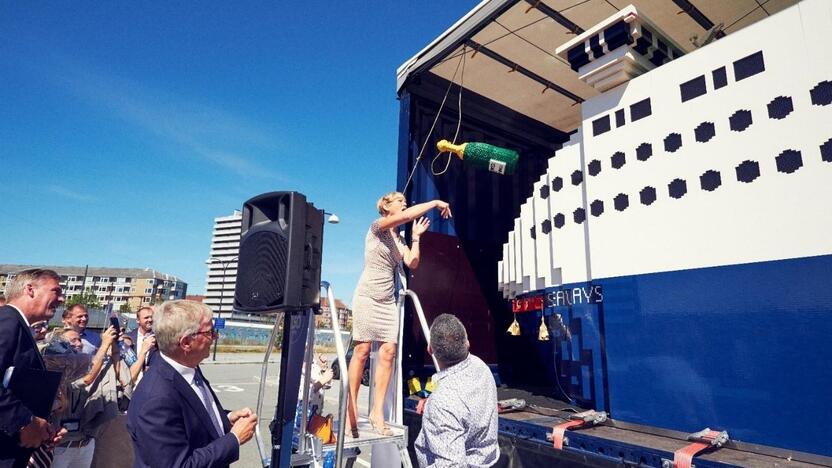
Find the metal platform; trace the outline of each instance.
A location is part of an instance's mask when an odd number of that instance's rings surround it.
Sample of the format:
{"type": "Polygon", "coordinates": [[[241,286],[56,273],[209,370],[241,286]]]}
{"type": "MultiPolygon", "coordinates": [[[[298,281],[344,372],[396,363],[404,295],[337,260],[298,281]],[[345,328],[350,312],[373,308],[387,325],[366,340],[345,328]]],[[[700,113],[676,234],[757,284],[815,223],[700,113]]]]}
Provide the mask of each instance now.
{"type": "MultiPolygon", "coordinates": [[[[398,447],[407,449],[408,431],[406,426],[390,423],[386,423],[394,434],[389,436],[380,435],[372,429],[367,418],[363,418],[359,417],[358,424],[359,438],[353,438],[348,434],[344,441],[344,449],[357,448],[364,448],[383,443],[392,443],[397,445],[398,447]]],[[[328,448],[335,448],[335,443],[324,445],[324,451],[328,448]]]]}
{"type": "MultiPolygon", "coordinates": [[[[569,443],[561,450],[554,449],[550,438],[553,426],[569,420],[571,416],[582,409],[554,399],[532,394],[520,389],[500,388],[499,393],[501,398],[506,396],[527,398],[532,402],[526,410],[501,414],[499,420],[499,436],[503,456],[497,466],[511,466],[509,458],[530,455],[532,459],[545,459],[549,463],[567,463],[559,466],[626,466],[662,467],[672,460],[674,452],[688,444],[686,433],[654,427],[625,423],[611,419],[595,426],[569,431],[569,443]],[[503,450],[510,446],[513,450],[503,450]]],[[[718,450],[697,455],[695,459],[695,466],[703,468],[782,466],[806,468],[825,466],[832,466],[832,458],[795,451],[735,441],[731,441],[718,450]]],[[[414,411],[418,398],[411,397],[406,402],[410,430],[419,430],[421,425],[420,417],[414,411]]]]}

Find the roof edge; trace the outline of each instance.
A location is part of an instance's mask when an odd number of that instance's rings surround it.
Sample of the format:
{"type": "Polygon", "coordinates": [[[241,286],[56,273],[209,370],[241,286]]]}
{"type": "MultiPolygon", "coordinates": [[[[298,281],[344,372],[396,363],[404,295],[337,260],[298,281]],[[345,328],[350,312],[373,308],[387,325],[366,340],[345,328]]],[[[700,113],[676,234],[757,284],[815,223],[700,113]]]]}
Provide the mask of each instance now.
{"type": "Polygon", "coordinates": [[[409,77],[413,74],[417,73],[427,66],[431,66],[435,60],[454,49],[469,36],[474,34],[480,29],[489,23],[493,17],[500,14],[506,9],[520,0],[483,0],[474,8],[416,54],[399,66],[396,72],[397,76],[396,89],[397,94],[399,93],[409,77]]]}

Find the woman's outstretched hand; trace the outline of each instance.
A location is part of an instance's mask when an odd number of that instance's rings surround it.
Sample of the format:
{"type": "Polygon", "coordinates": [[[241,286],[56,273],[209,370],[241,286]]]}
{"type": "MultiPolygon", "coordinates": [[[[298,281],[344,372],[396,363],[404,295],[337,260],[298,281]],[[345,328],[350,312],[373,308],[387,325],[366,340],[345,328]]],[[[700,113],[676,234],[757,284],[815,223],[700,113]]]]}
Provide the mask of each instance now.
{"type": "Polygon", "coordinates": [[[441,215],[443,219],[448,219],[452,217],[452,215],[450,207],[448,203],[437,199],[437,203],[436,207],[440,210],[440,215],[441,215]]]}
{"type": "Polygon", "coordinates": [[[427,218],[422,217],[417,220],[413,222],[412,233],[413,238],[417,239],[425,232],[426,232],[429,226],[430,222],[427,218]]]}

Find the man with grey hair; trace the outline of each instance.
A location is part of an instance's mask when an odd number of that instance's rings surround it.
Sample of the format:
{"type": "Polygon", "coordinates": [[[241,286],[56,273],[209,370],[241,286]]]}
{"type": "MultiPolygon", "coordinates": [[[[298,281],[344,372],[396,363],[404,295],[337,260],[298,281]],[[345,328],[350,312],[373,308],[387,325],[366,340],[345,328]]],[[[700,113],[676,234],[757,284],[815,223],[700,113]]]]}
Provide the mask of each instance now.
{"type": "MultiPolygon", "coordinates": [[[[0,381],[4,379],[9,368],[22,369],[45,370],[45,365],[33,338],[30,325],[36,322],[52,318],[56,309],[64,300],[63,291],[59,284],[60,276],[52,270],[32,269],[19,272],[6,287],[7,305],[0,307],[0,381]]],[[[25,467],[34,449],[48,443],[54,444],[60,441],[65,431],[59,432],[44,419],[35,415],[23,402],[23,398],[7,387],[7,381],[0,384],[0,468],[11,467],[25,467]]]]}
{"type": "Polygon", "coordinates": [[[257,422],[257,416],[249,408],[227,413],[222,406],[199,368],[199,364],[209,356],[211,343],[217,337],[212,322],[212,310],[202,303],[186,300],[176,300],[163,303],[154,313],[153,324],[159,356],[149,368],[133,395],[128,411],[128,429],[135,448],[135,468],[176,466],[201,467],[225,467],[238,459],[240,446],[251,439],[257,422]]]}
{"type": "Polygon", "coordinates": [[[495,464],[499,459],[497,399],[496,385],[489,367],[479,358],[469,353],[469,342],[464,325],[453,315],[441,314],[431,324],[428,350],[437,360],[440,370],[433,378],[436,389],[425,402],[421,430],[415,443],[417,457],[420,467],[442,467],[455,466],[488,467],[495,464]]]}

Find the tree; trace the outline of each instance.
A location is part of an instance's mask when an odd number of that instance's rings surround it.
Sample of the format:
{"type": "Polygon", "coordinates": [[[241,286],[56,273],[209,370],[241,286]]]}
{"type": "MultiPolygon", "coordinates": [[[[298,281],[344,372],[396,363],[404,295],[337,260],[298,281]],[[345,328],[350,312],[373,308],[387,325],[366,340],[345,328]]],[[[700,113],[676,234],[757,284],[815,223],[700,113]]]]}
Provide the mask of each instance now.
{"type": "Polygon", "coordinates": [[[131,313],[132,311],[130,307],[129,303],[125,303],[121,305],[119,309],[119,312],[124,313],[131,313]]]}
{"type": "Polygon", "coordinates": [[[80,294],[75,294],[65,301],[65,307],[68,309],[76,304],[81,304],[85,305],[87,309],[98,309],[102,307],[100,301],[96,295],[92,293],[88,289],[80,294]]]}

